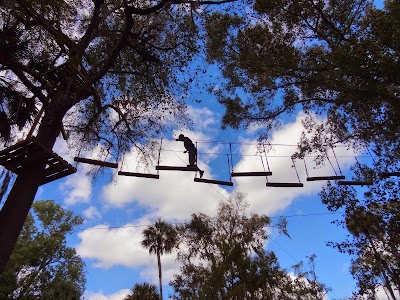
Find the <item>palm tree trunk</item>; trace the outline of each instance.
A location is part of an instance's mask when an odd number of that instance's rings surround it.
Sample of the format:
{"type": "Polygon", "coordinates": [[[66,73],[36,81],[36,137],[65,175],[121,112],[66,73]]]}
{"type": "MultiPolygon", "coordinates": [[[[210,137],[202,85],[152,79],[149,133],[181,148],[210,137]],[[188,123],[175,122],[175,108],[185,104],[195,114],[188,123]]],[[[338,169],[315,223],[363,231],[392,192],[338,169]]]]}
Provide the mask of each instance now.
{"type": "Polygon", "coordinates": [[[158,249],[157,251],[157,259],[158,263],[159,279],[160,296],[160,300],[163,300],[162,289],[162,277],[161,262],[160,253],[158,249]]]}

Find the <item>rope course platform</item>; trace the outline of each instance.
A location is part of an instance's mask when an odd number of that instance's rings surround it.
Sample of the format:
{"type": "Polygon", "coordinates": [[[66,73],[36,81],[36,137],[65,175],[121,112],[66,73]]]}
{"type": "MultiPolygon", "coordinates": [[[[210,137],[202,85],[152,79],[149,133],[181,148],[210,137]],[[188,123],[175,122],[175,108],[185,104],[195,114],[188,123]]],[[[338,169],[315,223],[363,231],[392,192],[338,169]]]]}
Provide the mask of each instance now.
{"type": "Polygon", "coordinates": [[[338,181],[337,184],[343,186],[369,186],[373,185],[373,182],[371,181],[338,181]]]}
{"type": "Polygon", "coordinates": [[[198,182],[205,183],[221,185],[228,186],[233,186],[233,182],[229,181],[225,181],[215,180],[208,179],[194,178],[194,182],[198,182]]]}
{"type": "Polygon", "coordinates": [[[72,174],[76,172],[76,168],[75,168],[62,158],[38,142],[36,138],[32,137],[0,151],[0,164],[4,166],[7,169],[18,175],[23,174],[24,168],[33,162],[42,161],[46,162],[46,167],[42,176],[43,176],[40,183],[42,185],[72,174]]]}
{"type": "Polygon", "coordinates": [[[343,175],[337,175],[335,176],[319,176],[307,177],[306,180],[309,181],[321,181],[328,180],[326,181],[333,180],[341,180],[345,179],[345,176],[343,175]]]}
{"type": "Polygon", "coordinates": [[[266,185],[268,187],[303,187],[304,185],[303,183],[297,182],[289,183],[291,182],[267,182],[266,185]]]}
{"type": "Polygon", "coordinates": [[[400,172],[380,172],[379,175],[382,178],[396,177],[400,177],[400,172]]]}
{"type": "Polygon", "coordinates": [[[261,176],[271,176],[273,172],[267,171],[263,172],[232,172],[231,175],[233,177],[244,177],[261,176]]]}
{"type": "Polygon", "coordinates": [[[77,162],[89,164],[95,165],[112,168],[118,168],[118,163],[107,162],[98,160],[90,159],[79,157],[74,157],[74,161],[77,162]]]}
{"type": "Polygon", "coordinates": [[[156,166],[156,170],[169,171],[202,171],[196,166],[189,166],[185,167],[175,166],[156,166]]]}
{"type": "Polygon", "coordinates": [[[133,172],[120,171],[119,170],[118,175],[123,176],[127,176],[143,178],[158,179],[159,179],[159,175],[157,174],[155,174],[139,173],[133,172]]]}
{"type": "Polygon", "coordinates": [[[87,81],[87,76],[86,71],[81,65],[76,62],[70,61],[68,61],[56,67],[45,73],[51,80],[60,81],[66,80],[64,79],[67,78],[74,78],[74,83],[76,87],[78,87],[84,85],[87,81]]]}

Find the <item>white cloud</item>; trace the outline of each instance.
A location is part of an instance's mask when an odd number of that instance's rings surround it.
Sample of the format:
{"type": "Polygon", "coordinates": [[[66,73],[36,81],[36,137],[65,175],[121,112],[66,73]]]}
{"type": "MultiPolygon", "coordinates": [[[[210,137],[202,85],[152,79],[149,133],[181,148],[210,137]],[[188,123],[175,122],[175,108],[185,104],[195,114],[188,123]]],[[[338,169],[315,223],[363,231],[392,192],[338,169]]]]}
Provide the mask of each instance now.
{"type": "MultiPolygon", "coordinates": [[[[122,207],[131,204],[136,204],[150,209],[151,213],[149,217],[161,216],[169,220],[183,220],[188,218],[191,214],[196,212],[213,213],[218,205],[219,201],[223,199],[221,195],[228,198],[228,193],[219,186],[208,186],[204,184],[193,182],[194,172],[166,171],[160,171],[160,179],[158,180],[130,177],[119,176],[111,183],[105,186],[103,190],[103,194],[107,204],[111,206],[122,207]]],[[[188,162],[187,154],[182,153],[184,149],[182,143],[173,141],[163,141],[163,148],[164,150],[161,155],[160,165],[169,166],[186,166],[188,162]]],[[[135,158],[137,155],[133,149],[129,156],[125,157],[124,162],[123,170],[133,172],[146,172],[138,168],[135,158]]],[[[198,164],[201,169],[205,170],[205,177],[212,177],[209,166],[200,160],[198,164]]],[[[211,152],[213,145],[209,144],[203,144],[199,147],[199,151],[211,152]]],[[[204,138],[199,134],[186,132],[184,133],[194,140],[198,140],[204,138]]],[[[153,168],[152,173],[156,172],[153,168]]]]}
{"type": "MultiPolygon", "coordinates": [[[[234,177],[234,183],[237,191],[245,192],[250,203],[250,211],[268,214],[272,214],[284,209],[297,197],[307,195],[316,194],[326,182],[322,181],[314,182],[306,182],[306,173],[303,161],[295,161],[296,168],[292,167],[291,155],[296,151],[296,147],[282,145],[294,145],[298,142],[303,128],[301,122],[304,114],[300,114],[294,123],[287,124],[277,131],[272,135],[271,144],[275,145],[272,150],[267,153],[268,164],[272,175],[267,178],[271,182],[299,182],[296,171],[297,170],[300,180],[304,184],[304,188],[278,188],[265,186],[266,181],[265,177],[234,177]]],[[[235,172],[260,171],[268,170],[267,162],[264,155],[261,155],[264,163],[264,168],[260,156],[242,156],[241,160],[234,166],[235,172]]],[[[334,171],[329,164],[323,166],[317,170],[312,169],[311,160],[307,160],[309,174],[313,172],[312,176],[323,175],[334,175],[334,171]]],[[[241,154],[250,155],[254,155],[258,152],[254,141],[249,141],[249,144],[244,143],[241,148],[241,154]]],[[[341,160],[342,169],[346,168],[349,164],[354,161],[354,157],[347,157],[341,160]]],[[[338,156],[342,155],[346,151],[343,147],[335,151],[338,156]]]]}
{"type": "Polygon", "coordinates": [[[93,206],[89,206],[85,211],[84,209],[83,214],[86,218],[91,219],[97,219],[101,218],[101,215],[97,208],[93,206]]]}
{"type": "Polygon", "coordinates": [[[89,202],[92,191],[92,187],[90,178],[81,172],[78,172],[66,178],[66,180],[60,185],[61,191],[65,194],[64,201],[66,205],[72,205],[83,202],[85,203],[89,202]]]}
{"type": "MultiPolygon", "coordinates": [[[[76,248],[77,253],[84,258],[93,259],[95,267],[104,268],[108,268],[117,265],[127,266],[133,268],[141,268],[140,274],[143,280],[157,284],[158,282],[158,271],[156,255],[150,255],[147,249],[141,247],[142,235],[142,231],[145,227],[144,225],[152,223],[147,219],[141,219],[134,223],[128,224],[121,228],[110,228],[105,225],[100,225],[84,230],[77,235],[82,241],[76,248]]],[[[172,279],[173,274],[177,273],[179,265],[176,261],[176,253],[165,254],[161,257],[164,284],[168,282],[172,279]]]]}
{"type": "MultiPolygon", "coordinates": [[[[106,205],[114,207],[123,207],[126,211],[138,205],[148,209],[147,215],[127,226],[150,224],[159,216],[171,222],[180,222],[188,220],[193,213],[202,212],[209,215],[215,215],[219,203],[229,197],[228,191],[216,185],[192,182],[194,174],[190,172],[168,171],[160,171],[160,180],[117,176],[114,181],[104,187],[103,194],[106,205]]],[[[104,268],[119,265],[145,268],[141,275],[145,277],[156,276],[155,260],[140,245],[142,227],[127,227],[126,228],[85,230],[78,235],[81,241],[77,248],[79,254],[86,258],[94,259],[96,266],[104,268]]],[[[269,215],[286,208],[299,196],[316,194],[325,182],[306,182],[306,173],[301,161],[296,163],[300,179],[304,184],[304,188],[270,188],[265,186],[265,178],[245,177],[234,179],[235,190],[246,193],[250,206],[250,211],[269,215]]],[[[296,149],[295,147],[276,147],[274,152],[269,153],[269,164],[273,175],[268,180],[276,182],[298,182],[296,172],[291,166],[291,161],[290,157],[296,149]]],[[[184,149],[182,144],[174,141],[164,141],[160,165],[183,166],[187,165],[187,154],[182,153],[184,149]]],[[[302,129],[300,115],[294,123],[288,124],[272,136],[272,144],[296,144],[302,129]]],[[[235,171],[263,171],[260,158],[252,156],[242,156],[235,165],[235,171]]],[[[137,168],[135,150],[124,159],[124,170],[133,172],[144,171],[137,168]]],[[[177,270],[178,266],[175,262],[173,256],[163,256],[163,263],[166,267],[165,272],[177,270]]],[[[240,150],[241,154],[247,154],[256,153],[255,141],[250,141],[252,145],[242,144],[240,150]]],[[[315,172],[314,176],[321,174],[327,175],[334,173],[329,164],[317,170],[313,170],[310,164],[309,170],[315,172]]],[[[199,168],[206,170],[204,178],[213,178],[212,170],[206,161],[199,160],[199,168]]],[[[208,144],[201,144],[198,151],[210,152],[218,145],[208,144]]],[[[194,140],[200,140],[205,138],[200,133],[183,132],[194,140]]],[[[348,157],[341,161],[343,170],[348,163],[352,162],[354,158],[348,157]]],[[[339,157],[344,150],[338,149],[336,153],[339,157]]],[[[177,136],[180,132],[176,132],[173,136],[177,136]]]]}
{"type": "Polygon", "coordinates": [[[94,292],[87,291],[85,292],[85,296],[84,298],[88,300],[123,300],[130,292],[130,290],[128,289],[123,289],[111,295],[106,295],[102,292],[92,293],[94,292]]]}

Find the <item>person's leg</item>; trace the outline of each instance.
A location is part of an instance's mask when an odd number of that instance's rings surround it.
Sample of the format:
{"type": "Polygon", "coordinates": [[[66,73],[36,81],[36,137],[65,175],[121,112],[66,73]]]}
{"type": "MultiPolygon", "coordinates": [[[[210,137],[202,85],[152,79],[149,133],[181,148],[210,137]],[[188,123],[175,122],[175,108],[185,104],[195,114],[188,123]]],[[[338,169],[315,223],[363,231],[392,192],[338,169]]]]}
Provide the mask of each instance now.
{"type": "Polygon", "coordinates": [[[189,155],[189,165],[194,166],[196,161],[195,157],[195,153],[192,149],[188,151],[189,155]]]}

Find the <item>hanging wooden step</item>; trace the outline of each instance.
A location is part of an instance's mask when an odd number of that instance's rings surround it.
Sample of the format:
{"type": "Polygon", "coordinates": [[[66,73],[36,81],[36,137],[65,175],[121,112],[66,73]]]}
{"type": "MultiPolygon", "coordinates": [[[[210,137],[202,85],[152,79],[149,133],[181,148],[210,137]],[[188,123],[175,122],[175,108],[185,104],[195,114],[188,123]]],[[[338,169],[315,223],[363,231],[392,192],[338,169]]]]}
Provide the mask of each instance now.
{"type": "Polygon", "coordinates": [[[77,162],[100,166],[112,168],[118,168],[118,163],[107,162],[98,160],[90,159],[79,157],[75,157],[74,160],[75,161],[77,162]]]}
{"type": "Polygon", "coordinates": [[[369,186],[373,185],[373,182],[371,181],[338,181],[337,184],[343,186],[369,186]]]}
{"type": "Polygon", "coordinates": [[[278,182],[267,182],[266,185],[268,187],[302,187],[304,186],[303,183],[294,183],[278,182]]]}
{"type": "Polygon", "coordinates": [[[345,176],[341,175],[336,175],[338,176],[321,176],[307,177],[307,181],[318,181],[335,180],[341,180],[345,179],[345,176]]]}
{"type": "Polygon", "coordinates": [[[157,174],[140,173],[130,172],[120,171],[119,170],[118,175],[125,176],[137,177],[142,178],[159,179],[159,175],[157,174]]]}
{"type": "Polygon", "coordinates": [[[197,182],[213,184],[221,185],[226,186],[233,186],[233,182],[227,181],[213,180],[209,179],[195,178],[194,177],[194,181],[197,182]]]}
{"type": "Polygon", "coordinates": [[[272,172],[232,172],[231,175],[233,177],[244,177],[261,176],[271,176],[272,174],[272,172]]]}
{"type": "Polygon", "coordinates": [[[156,170],[171,171],[200,171],[200,169],[196,166],[178,167],[180,166],[156,166],[156,170]]]}
{"type": "Polygon", "coordinates": [[[380,172],[379,175],[382,178],[396,177],[400,177],[400,172],[380,172]]]}
{"type": "Polygon", "coordinates": [[[76,172],[76,168],[75,168],[62,158],[39,143],[35,137],[32,137],[0,151],[0,164],[4,166],[7,169],[20,176],[24,172],[24,168],[34,163],[42,161],[46,164],[43,174],[37,176],[42,176],[40,184],[42,185],[47,183],[64,177],[72,174],[76,172]]]}

